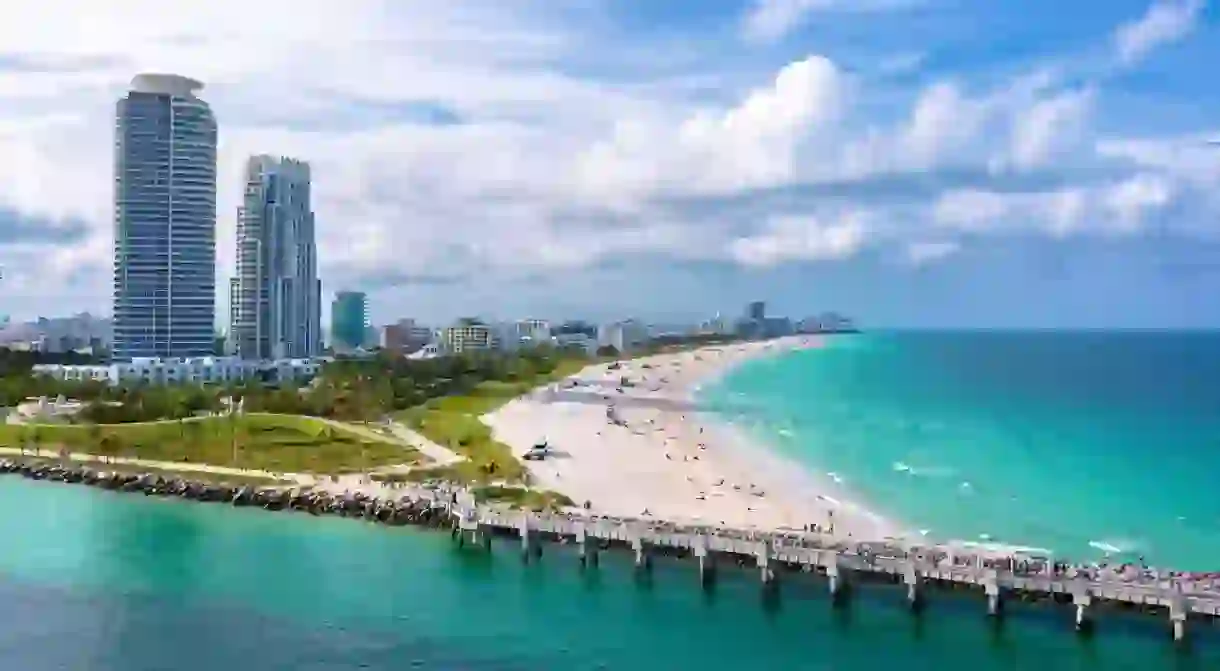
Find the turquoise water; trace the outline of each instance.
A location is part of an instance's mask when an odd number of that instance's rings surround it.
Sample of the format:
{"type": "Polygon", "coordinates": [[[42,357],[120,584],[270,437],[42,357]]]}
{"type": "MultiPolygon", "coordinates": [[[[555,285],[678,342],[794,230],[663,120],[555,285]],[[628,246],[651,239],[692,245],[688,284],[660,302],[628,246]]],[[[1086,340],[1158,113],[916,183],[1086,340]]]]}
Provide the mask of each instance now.
{"type": "Polygon", "coordinates": [[[748,409],[725,413],[788,456],[815,470],[835,472],[872,508],[940,538],[978,539],[983,533],[1002,542],[1046,548],[1071,559],[1097,559],[1116,548],[1159,565],[1195,570],[1220,570],[1220,497],[1215,496],[1215,465],[1220,449],[1220,335],[1200,333],[1040,333],[948,334],[858,335],[829,339],[824,347],[751,363],[733,372],[705,394],[712,407],[748,409]]]}
{"type": "MultiPolygon", "coordinates": [[[[582,573],[574,555],[550,545],[540,563],[523,566],[513,545],[497,544],[490,555],[454,548],[447,534],[139,496],[0,476],[0,669],[19,671],[458,669],[656,669],[786,669],[844,671],[885,668],[1070,671],[1220,668],[1216,641],[1201,635],[1190,652],[1175,652],[1166,639],[1167,623],[1137,616],[1104,615],[1091,641],[1073,635],[1069,609],[1014,607],[1000,629],[985,620],[982,598],[935,593],[921,619],[905,612],[902,593],[864,585],[847,611],[831,610],[823,586],[810,576],[784,576],[778,602],[764,602],[753,572],[725,571],[712,593],[700,591],[692,565],[660,560],[650,580],[636,580],[627,557],[609,556],[596,570],[582,573]]],[[[1000,536],[1021,531],[1037,543],[1105,535],[1137,537],[1152,556],[1201,562],[1192,549],[1207,550],[1206,500],[1190,501],[1162,482],[1145,512],[1124,488],[1182,470],[1195,484],[1206,480],[1209,463],[1179,452],[1194,444],[1185,430],[1133,461],[1108,441],[1105,449],[1073,440],[1114,401],[1141,397],[1113,383],[1071,406],[1075,422],[1029,435],[1025,422],[1047,429],[1053,407],[1076,398],[1065,391],[1041,399],[1037,410],[1004,411],[1026,401],[1020,385],[1009,385],[989,402],[979,380],[1035,374],[1036,367],[1007,360],[954,374],[955,346],[902,339],[866,338],[741,369],[717,393],[747,388],[792,410],[750,414],[759,429],[785,427],[801,438],[779,446],[814,465],[827,461],[888,510],[942,529],[989,527],[1000,536]],[[1036,506],[1059,500],[1110,506],[1107,513],[1065,511],[1063,520],[1034,526],[1016,509],[1008,532],[1001,503],[972,503],[968,515],[954,509],[953,480],[975,478],[980,500],[1005,486],[1036,506]],[[993,459],[1022,465],[1021,455],[1054,471],[1085,460],[1121,482],[1101,483],[1079,475],[1061,477],[1059,488],[1035,489],[1037,467],[1026,464],[1007,480],[993,477],[993,459]],[[935,358],[934,378],[891,384],[872,412],[864,408],[869,379],[896,368],[916,351],[935,358]],[[902,478],[889,464],[900,457],[917,468],[954,470],[954,475],[902,478]],[[896,429],[924,440],[902,449],[874,438],[896,429]],[[767,391],[761,380],[799,392],[800,405],[767,391]],[[1184,524],[1135,528],[1135,513],[1150,524],[1186,515],[1184,524]],[[967,403],[992,408],[991,415],[973,416],[967,403]],[[1043,435],[1060,435],[1058,455],[1043,435]],[[960,443],[988,445],[985,455],[968,449],[960,443]],[[852,415],[872,428],[850,429],[852,415]],[[1009,431],[1029,438],[1006,443],[1009,431]]],[[[1180,406],[1162,393],[1141,406],[1149,416],[1182,428],[1180,406]]],[[[1210,342],[1189,346],[1204,388],[1217,379],[1204,356],[1210,342]]],[[[1081,354],[1058,368],[1066,379],[1095,367],[1081,354]]],[[[1129,418],[1131,430],[1151,430],[1129,418]]],[[[1198,395],[1197,409],[1212,407],[1198,395]]]]}
{"type": "Polygon", "coordinates": [[[937,594],[921,620],[902,609],[901,595],[885,588],[863,589],[849,611],[832,611],[819,584],[798,575],[784,581],[778,604],[764,604],[753,573],[725,572],[713,593],[701,592],[690,564],[659,561],[650,582],[636,581],[626,557],[607,557],[596,571],[582,574],[575,557],[552,545],[538,564],[522,565],[514,546],[497,544],[490,555],[455,549],[446,534],[410,529],[389,529],[358,522],[147,498],[71,485],[36,483],[9,478],[0,480],[0,537],[5,538],[0,572],[0,669],[110,671],[245,669],[634,669],[949,669],[1209,669],[1220,663],[1216,649],[1201,641],[1190,654],[1174,653],[1161,623],[1107,617],[1097,638],[1085,642],[1072,635],[1068,610],[1016,610],[1000,630],[988,625],[980,599],[937,594]]]}

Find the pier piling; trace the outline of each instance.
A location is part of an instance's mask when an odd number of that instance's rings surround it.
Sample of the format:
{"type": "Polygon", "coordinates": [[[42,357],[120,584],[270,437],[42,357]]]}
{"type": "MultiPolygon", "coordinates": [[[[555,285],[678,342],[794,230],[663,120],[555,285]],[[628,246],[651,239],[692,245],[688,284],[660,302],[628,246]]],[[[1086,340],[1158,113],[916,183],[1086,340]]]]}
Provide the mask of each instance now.
{"type": "Polygon", "coordinates": [[[903,579],[907,587],[907,599],[909,608],[914,612],[918,612],[922,610],[924,603],[924,598],[920,583],[920,577],[913,562],[907,561],[904,565],[903,579]]]}
{"type": "Polygon", "coordinates": [[[1177,597],[1170,601],[1170,615],[1172,635],[1175,643],[1183,645],[1186,641],[1186,624],[1188,611],[1182,601],[1181,597],[1177,597]]]}
{"type": "Polygon", "coordinates": [[[761,581],[764,586],[769,586],[775,579],[775,574],[772,568],[770,560],[771,550],[769,546],[764,542],[759,544],[755,551],[757,566],[759,568],[761,581]]]}
{"type": "Polygon", "coordinates": [[[697,560],[698,564],[699,577],[700,585],[706,588],[710,587],[715,581],[715,565],[707,547],[707,539],[703,536],[698,536],[692,544],[693,553],[697,560]]]}
{"type": "Polygon", "coordinates": [[[1075,608],[1075,628],[1078,633],[1082,635],[1087,635],[1093,632],[1093,620],[1089,608],[1091,604],[1091,596],[1087,590],[1083,590],[1074,594],[1073,601],[1075,608]]]}
{"type": "Polygon", "coordinates": [[[836,606],[842,605],[846,602],[848,586],[845,579],[846,577],[839,565],[837,554],[830,558],[825,567],[828,580],[829,590],[832,602],[836,606]]]}
{"type": "Polygon", "coordinates": [[[643,540],[638,534],[632,536],[631,542],[632,548],[635,555],[635,567],[638,572],[649,572],[651,569],[651,557],[643,540]]]}
{"type": "Polygon", "coordinates": [[[997,620],[1003,617],[1003,601],[997,574],[995,570],[988,570],[984,576],[983,581],[984,590],[987,598],[987,612],[988,616],[997,620]]]}

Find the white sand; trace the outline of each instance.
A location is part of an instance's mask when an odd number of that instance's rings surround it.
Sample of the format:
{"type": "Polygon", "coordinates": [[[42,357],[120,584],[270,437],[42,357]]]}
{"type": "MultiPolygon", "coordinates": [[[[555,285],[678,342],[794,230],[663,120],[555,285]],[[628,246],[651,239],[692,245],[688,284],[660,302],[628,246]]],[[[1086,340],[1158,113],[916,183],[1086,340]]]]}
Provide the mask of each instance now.
{"type": "Polygon", "coordinates": [[[830,477],[819,477],[746,439],[739,430],[688,409],[697,387],[744,360],[818,344],[817,337],[795,337],[766,342],[740,344],[622,362],[620,370],[608,370],[609,364],[591,366],[570,379],[579,385],[566,390],[567,381],[514,401],[484,418],[497,439],[509,445],[519,457],[543,439],[558,453],[541,461],[526,461],[536,485],[561,491],[580,504],[588,500],[596,513],[615,516],[639,516],[764,529],[800,529],[810,524],[859,539],[878,539],[899,534],[895,525],[852,502],[848,493],[830,477]],[[625,426],[611,424],[606,408],[612,405],[625,426]],[[618,388],[623,376],[631,380],[633,386],[618,388]]]}

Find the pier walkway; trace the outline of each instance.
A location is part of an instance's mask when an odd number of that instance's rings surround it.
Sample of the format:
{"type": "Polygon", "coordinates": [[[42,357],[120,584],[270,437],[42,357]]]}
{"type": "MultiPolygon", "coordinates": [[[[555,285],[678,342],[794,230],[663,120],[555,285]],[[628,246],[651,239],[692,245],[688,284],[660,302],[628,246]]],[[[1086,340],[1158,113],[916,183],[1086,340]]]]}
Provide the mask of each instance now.
{"type": "Polygon", "coordinates": [[[519,537],[524,557],[542,552],[538,542],[547,538],[575,543],[583,563],[595,562],[599,546],[618,545],[634,550],[637,568],[648,569],[651,551],[679,553],[697,560],[701,582],[711,582],[718,560],[756,567],[763,585],[773,588],[778,567],[825,575],[834,601],[844,599],[854,575],[877,575],[905,585],[910,606],[918,610],[925,599],[925,585],[960,586],[979,590],[986,596],[988,615],[1001,616],[1005,595],[1069,602],[1075,607],[1077,630],[1092,631],[1091,605],[1107,601],[1147,611],[1165,609],[1176,641],[1184,639],[1188,617],[1220,618],[1220,579],[1206,579],[1130,566],[1117,568],[1077,565],[1026,549],[1019,551],[962,542],[922,546],[899,538],[868,542],[805,531],[771,531],[682,525],[658,520],[589,516],[566,513],[543,514],[476,505],[468,493],[460,492],[444,503],[455,517],[454,534],[488,545],[491,534],[519,537]]]}

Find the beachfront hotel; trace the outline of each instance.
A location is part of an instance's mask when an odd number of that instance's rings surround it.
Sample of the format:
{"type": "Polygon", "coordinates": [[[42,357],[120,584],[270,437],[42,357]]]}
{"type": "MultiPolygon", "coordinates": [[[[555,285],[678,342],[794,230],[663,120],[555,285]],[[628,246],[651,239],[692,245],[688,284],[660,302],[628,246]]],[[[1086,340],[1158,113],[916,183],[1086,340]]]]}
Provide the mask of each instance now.
{"type": "Polygon", "coordinates": [[[118,362],[141,358],[192,358],[214,353],[216,184],[217,123],[208,104],[196,95],[204,84],[188,77],[165,74],[140,74],[132,80],[130,90],[116,105],[114,206],[115,228],[113,285],[114,357],[118,362]]]}
{"type": "Polygon", "coordinates": [[[321,352],[321,287],[318,279],[314,213],[311,208],[311,172],[308,163],[291,159],[260,155],[248,159],[244,175],[244,198],[238,212],[236,236],[236,276],[230,280],[230,336],[237,356],[250,360],[313,357],[321,352]]]}

